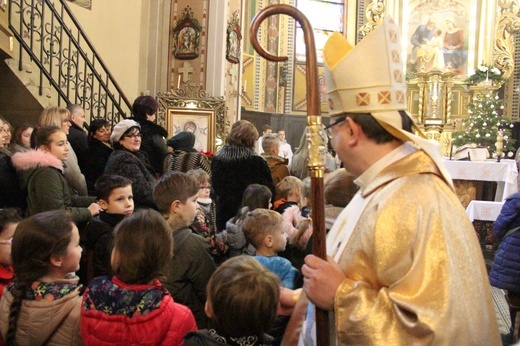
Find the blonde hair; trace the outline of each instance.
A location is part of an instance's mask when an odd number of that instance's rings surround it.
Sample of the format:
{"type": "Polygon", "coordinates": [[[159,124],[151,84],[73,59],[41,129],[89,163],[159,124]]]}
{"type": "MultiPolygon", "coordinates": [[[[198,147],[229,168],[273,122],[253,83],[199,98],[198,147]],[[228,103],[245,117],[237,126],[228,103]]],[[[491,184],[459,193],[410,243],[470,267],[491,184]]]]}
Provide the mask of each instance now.
{"type": "Polygon", "coordinates": [[[49,107],[51,108],[44,109],[40,115],[39,122],[40,126],[56,126],[61,128],[62,124],[65,120],[70,120],[70,113],[67,109],[58,107],[49,107]]]}
{"type": "Polygon", "coordinates": [[[334,206],[339,207],[345,207],[351,200],[354,196],[358,190],[358,186],[353,182],[355,178],[353,175],[342,168],[340,168],[329,174],[326,178],[324,182],[324,193],[326,201],[334,206]]]}
{"type": "Polygon", "coordinates": [[[259,208],[247,213],[242,226],[242,231],[246,238],[246,240],[256,248],[260,246],[267,235],[273,235],[274,229],[283,223],[283,218],[280,213],[267,209],[259,208]]]}
{"type": "Polygon", "coordinates": [[[290,193],[296,189],[300,189],[302,182],[299,178],[292,176],[288,176],[284,178],[276,185],[276,190],[278,198],[287,198],[290,193]]]}

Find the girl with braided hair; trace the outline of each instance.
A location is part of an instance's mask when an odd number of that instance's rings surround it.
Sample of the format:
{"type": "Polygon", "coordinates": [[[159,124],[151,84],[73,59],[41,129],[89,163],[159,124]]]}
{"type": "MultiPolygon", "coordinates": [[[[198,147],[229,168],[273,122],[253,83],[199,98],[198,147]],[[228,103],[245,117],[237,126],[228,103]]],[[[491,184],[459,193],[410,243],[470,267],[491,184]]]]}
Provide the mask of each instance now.
{"type": "Polygon", "coordinates": [[[44,344],[75,345],[82,345],[79,324],[81,303],[79,279],[74,272],[78,270],[82,251],[79,245],[79,233],[70,214],[62,209],[37,214],[20,222],[12,240],[12,265],[16,274],[14,283],[6,288],[0,302],[0,332],[7,345],[40,345],[44,344]]]}

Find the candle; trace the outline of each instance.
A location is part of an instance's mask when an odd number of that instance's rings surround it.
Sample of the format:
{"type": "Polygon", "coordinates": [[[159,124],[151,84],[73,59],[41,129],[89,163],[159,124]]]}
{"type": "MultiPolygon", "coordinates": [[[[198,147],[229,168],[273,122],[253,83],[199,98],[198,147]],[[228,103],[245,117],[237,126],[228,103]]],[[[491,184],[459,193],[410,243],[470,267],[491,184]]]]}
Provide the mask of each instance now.
{"type": "Polygon", "coordinates": [[[486,83],[489,82],[489,70],[487,70],[486,73],[486,83]]]}
{"type": "Polygon", "coordinates": [[[177,89],[180,89],[181,76],[179,73],[178,78],[177,89]]]}
{"type": "Polygon", "coordinates": [[[244,80],[244,89],[243,87],[244,91],[245,93],[247,89],[247,80],[244,80]]]}

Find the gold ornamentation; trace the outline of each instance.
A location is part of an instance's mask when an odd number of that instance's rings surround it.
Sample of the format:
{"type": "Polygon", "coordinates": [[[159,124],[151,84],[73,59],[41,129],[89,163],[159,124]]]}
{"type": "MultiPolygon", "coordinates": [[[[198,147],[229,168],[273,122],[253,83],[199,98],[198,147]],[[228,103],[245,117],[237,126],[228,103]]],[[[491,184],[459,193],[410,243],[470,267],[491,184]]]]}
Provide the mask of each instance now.
{"type": "Polygon", "coordinates": [[[308,122],[307,133],[306,133],[309,156],[308,168],[312,171],[317,170],[323,170],[325,166],[326,156],[327,150],[326,139],[326,135],[321,122],[321,116],[308,116],[308,122]]]}
{"type": "Polygon", "coordinates": [[[519,2],[516,0],[498,0],[499,10],[498,8],[497,24],[495,32],[494,55],[494,65],[501,69],[503,78],[509,78],[513,72],[514,68],[514,61],[515,43],[514,34],[520,30],[520,18],[518,18],[519,7],[519,2]]]}
{"type": "Polygon", "coordinates": [[[384,18],[384,14],[385,10],[384,0],[373,0],[373,2],[368,5],[365,14],[367,19],[367,23],[358,30],[364,37],[369,33],[374,30],[377,25],[379,25],[384,18]]]}
{"type": "Polygon", "coordinates": [[[195,110],[214,113],[215,117],[215,152],[222,146],[225,141],[230,125],[230,121],[227,115],[227,108],[225,102],[224,97],[214,97],[206,91],[199,88],[199,87],[188,82],[185,89],[178,89],[167,92],[158,92],[157,99],[159,106],[157,113],[157,123],[164,127],[166,126],[166,118],[170,110],[195,110]]]}
{"type": "Polygon", "coordinates": [[[378,102],[381,104],[387,104],[391,103],[391,93],[388,91],[383,91],[378,93],[378,102]]]}
{"type": "Polygon", "coordinates": [[[356,102],[358,106],[366,106],[370,105],[370,94],[368,93],[362,92],[364,93],[358,93],[356,96],[356,102]]]}

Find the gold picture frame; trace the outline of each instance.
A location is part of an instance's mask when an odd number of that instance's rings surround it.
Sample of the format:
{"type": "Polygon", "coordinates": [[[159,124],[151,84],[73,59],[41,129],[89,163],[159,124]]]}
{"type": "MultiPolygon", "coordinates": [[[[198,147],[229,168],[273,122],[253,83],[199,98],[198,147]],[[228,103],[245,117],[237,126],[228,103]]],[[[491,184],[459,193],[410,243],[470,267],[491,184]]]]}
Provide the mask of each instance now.
{"type": "Polygon", "coordinates": [[[158,94],[156,98],[158,102],[159,106],[157,113],[157,120],[159,124],[166,128],[170,137],[181,131],[190,131],[196,134],[196,149],[208,152],[216,153],[222,146],[227,135],[230,125],[230,121],[227,117],[227,108],[223,97],[214,97],[205,91],[198,88],[188,82],[185,89],[177,89],[170,92],[163,92],[158,94]]]}

